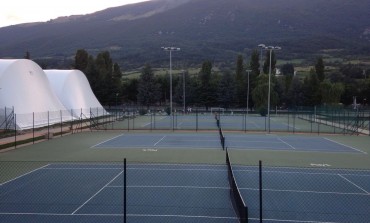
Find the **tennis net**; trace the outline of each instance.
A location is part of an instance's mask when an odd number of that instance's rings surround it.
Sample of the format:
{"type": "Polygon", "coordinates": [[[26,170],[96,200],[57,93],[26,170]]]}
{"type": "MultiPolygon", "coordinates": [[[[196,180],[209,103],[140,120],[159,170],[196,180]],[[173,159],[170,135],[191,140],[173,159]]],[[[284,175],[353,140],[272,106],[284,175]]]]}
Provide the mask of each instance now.
{"type": "Polygon", "coordinates": [[[222,128],[219,128],[220,139],[221,145],[223,150],[225,150],[225,137],[223,133],[222,128]]]}
{"type": "Polygon", "coordinates": [[[230,196],[232,201],[233,207],[238,217],[240,223],[248,223],[248,208],[245,203],[242,197],[239,189],[235,180],[235,179],[230,162],[228,151],[226,148],[226,162],[228,169],[228,177],[230,188],[230,196]]]}
{"type": "Polygon", "coordinates": [[[220,118],[220,117],[216,112],[215,116],[216,122],[219,132],[221,145],[223,150],[225,150],[225,138],[221,127],[220,118]]]}

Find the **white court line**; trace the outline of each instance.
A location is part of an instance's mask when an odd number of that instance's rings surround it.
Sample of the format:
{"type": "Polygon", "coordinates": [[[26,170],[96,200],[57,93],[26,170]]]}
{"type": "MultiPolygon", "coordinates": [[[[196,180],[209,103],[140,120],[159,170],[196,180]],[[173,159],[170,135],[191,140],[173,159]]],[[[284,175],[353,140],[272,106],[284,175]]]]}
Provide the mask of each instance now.
{"type": "Polygon", "coordinates": [[[85,205],[98,194],[104,189],[112,182],[120,175],[124,172],[122,171],[118,174],[110,181],[105,185],[98,191],[92,196],[87,200],[80,206],[74,211],[71,214],[73,215],[85,205]]]}
{"type": "Polygon", "coordinates": [[[6,184],[16,180],[27,175],[37,171],[46,167],[50,165],[51,164],[48,164],[43,166],[33,170],[27,173],[21,175],[15,178],[5,182],[1,184],[0,185],[1,186],[5,185],[6,184]]]}
{"type": "MultiPolygon", "coordinates": [[[[152,186],[138,185],[135,185],[131,186],[126,186],[129,188],[172,188],[189,189],[208,189],[206,190],[213,189],[226,190],[230,190],[230,187],[209,187],[191,186],[169,186],[165,185],[161,186],[152,186]]],[[[123,186],[107,186],[107,188],[123,188],[123,186]]]]}
{"type": "MultiPolygon", "coordinates": [[[[202,216],[180,215],[156,215],[136,214],[127,214],[127,216],[132,217],[169,217],[190,218],[197,218],[218,219],[224,219],[237,220],[237,218],[236,217],[232,217],[210,216],[202,216]]],[[[71,214],[49,213],[0,213],[0,215],[25,215],[46,216],[72,216],[72,215],[71,214]]],[[[286,222],[307,223],[340,223],[338,222],[331,222],[311,221],[291,220],[285,219],[287,220],[281,219],[263,219],[266,221],[286,222]]],[[[94,216],[105,217],[113,217],[117,216],[122,218],[123,214],[74,214],[73,216],[91,216],[94,217],[94,216]]],[[[258,220],[260,219],[254,218],[248,218],[251,220],[258,220]]]]}
{"type": "MultiPolygon", "coordinates": [[[[326,175],[335,176],[339,174],[337,173],[328,173],[330,172],[324,173],[307,172],[303,172],[295,171],[296,172],[290,171],[291,172],[285,171],[271,171],[265,170],[262,172],[267,173],[277,173],[286,174],[290,174],[315,175],[326,175]]],[[[343,175],[353,176],[366,177],[370,177],[370,175],[356,174],[340,174],[343,175]]],[[[256,170],[234,170],[234,172],[259,172],[256,166],[256,170]]],[[[302,168],[300,169],[313,170],[319,170],[321,169],[309,168],[302,168]]],[[[338,170],[343,171],[343,169],[329,169],[331,170],[338,170]]],[[[286,169],[296,169],[294,168],[286,167],[286,169]]],[[[282,167],[277,167],[280,168],[284,168],[282,167]]],[[[270,167],[268,168],[272,168],[274,167],[270,167]]],[[[328,169],[324,169],[327,170],[329,170],[328,169]]]]}
{"type": "MultiPolygon", "coordinates": [[[[292,152],[293,151],[286,148],[267,147],[251,147],[247,148],[233,147],[229,147],[229,149],[241,151],[251,150],[262,151],[288,151],[292,152]]],[[[351,151],[324,151],[320,149],[311,149],[309,150],[294,150],[295,153],[306,153],[319,152],[323,154],[344,153],[343,154],[349,153],[347,154],[353,154],[353,152],[351,151]]]]}
{"type": "MultiPolygon", "coordinates": [[[[0,215],[26,215],[45,216],[93,216],[109,217],[116,216],[121,217],[124,215],[122,214],[72,214],[52,213],[0,213],[0,215]]],[[[218,219],[237,219],[236,217],[232,217],[212,216],[202,216],[182,215],[166,215],[140,214],[127,214],[127,216],[132,217],[170,217],[189,218],[199,218],[218,219]]]]}
{"type": "Polygon", "coordinates": [[[366,154],[368,153],[361,150],[355,148],[341,143],[335,141],[327,138],[325,137],[323,138],[329,141],[337,144],[351,149],[362,153],[365,154],[366,154]]]}
{"type": "Polygon", "coordinates": [[[282,142],[287,145],[294,150],[296,150],[296,148],[283,140],[279,137],[276,138],[282,142]]]}
{"type": "Polygon", "coordinates": [[[170,217],[187,218],[199,218],[216,219],[238,219],[235,217],[231,217],[213,216],[201,216],[183,215],[155,215],[149,214],[151,215],[141,214],[129,214],[126,216],[139,217],[170,217]]]}
{"type": "Polygon", "coordinates": [[[344,179],[348,182],[355,186],[359,189],[363,191],[368,195],[370,195],[370,193],[364,189],[353,182],[340,174],[337,175],[344,179]]]}
{"type": "Polygon", "coordinates": [[[111,140],[115,139],[124,135],[126,134],[122,134],[120,135],[119,135],[115,137],[109,139],[99,143],[89,148],[93,148],[98,146],[111,140]]]}
{"type": "Polygon", "coordinates": [[[220,170],[204,169],[160,169],[144,168],[128,168],[126,169],[133,170],[141,170],[158,171],[203,171],[220,172],[224,172],[228,171],[226,169],[224,170],[220,170]]]}
{"type": "Polygon", "coordinates": [[[141,127],[145,127],[153,123],[151,122],[148,123],[143,125],[141,125],[141,127]]]}
{"type": "MultiPolygon", "coordinates": [[[[272,189],[263,189],[263,191],[281,192],[287,192],[292,193],[290,192],[299,193],[305,193],[322,194],[326,194],[343,195],[354,195],[365,196],[369,196],[370,194],[366,193],[367,194],[362,193],[358,193],[342,192],[319,191],[312,191],[294,190],[290,190],[272,189]]],[[[250,190],[257,191],[260,189],[256,188],[238,188],[241,190],[250,190]]]]}
{"type": "MultiPolygon", "coordinates": [[[[274,140],[275,141],[254,141],[246,139],[247,140],[232,140],[233,142],[238,143],[266,143],[277,144],[281,144],[281,142],[278,142],[274,140]]],[[[231,138],[233,137],[228,137],[231,138]]]]}
{"type": "MultiPolygon", "coordinates": [[[[330,222],[314,221],[308,221],[298,220],[278,219],[267,219],[265,218],[262,220],[267,221],[282,222],[287,222],[302,223],[341,223],[339,222],[330,222]]],[[[258,219],[256,218],[250,218],[248,219],[259,220],[259,217],[258,219]]]]}
{"type": "MultiPolygon", "coordinates": [[[[249,122],[249,123],[252,123],[256,128],[261,128],[259,127],[260,126],[255,123],[255,122],[249,122]]],[[[248,123],[248,122],[247,122],[248,123]]]]}
{"type": "MultiPolygon", "coordinates": [[[[289,125],[285,123],[280,122],[280,124],[285,125],[293,129],[300,130],[300,128],[295,127],[289,124],[289,125]]],[[[279,122],[278,121],[278,123],[279,123],[279,122]]]]}
{"type": "Polygon", "coordinates": [[[152,146],[154,147],[163,140],[166,136],[167,135],[164,136],[157,142],[152,146]]]}
{"type": "Polygon", "coordinates": [[[53,170],[122,170],[122,166],[121,168],[112,168],[114,167],[108,168],[104,168],[94,167],[90,168],[78,167],[57,167],[53,168],[55,167],[49,167],[51,168],[46,168],[44,169],[53,170]]]}
{"type": "MultiPolygon", "coordinates": [[[[292,169],[296,170],[297,169],[302,170],[300,169],[315,170],[320,170],[331,171],[336,170],[336,171],[340,170],[341,171],[346,170],[348,169],[332,168],[328,169],[324,168],[319,169],[321,168],[304,167],[275,167],[271,166],[273,167],[267,167],[265,168],[274,169],[292,169]]],[[[363,170],[359,169],[352,172],[369,172],[369,174],[370,174],[370,170],[364,169],[363,170]]],[[[235,165],[238,166],[245,166],[243,165],[235,165]]],[[[254,167],[258,168],[258,166],[251,166],[254,167]]],[[[352,175],[350,174],[342,174],[345,175],[352,175]]],[[[366,176],[370,176],[370,175],[365,175],[366,176]]]]}

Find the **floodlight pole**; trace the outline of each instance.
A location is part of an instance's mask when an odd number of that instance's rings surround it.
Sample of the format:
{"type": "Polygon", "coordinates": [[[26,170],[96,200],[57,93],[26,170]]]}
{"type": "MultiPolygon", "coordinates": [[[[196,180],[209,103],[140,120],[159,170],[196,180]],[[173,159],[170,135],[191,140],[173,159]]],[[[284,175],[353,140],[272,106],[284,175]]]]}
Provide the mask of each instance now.
{"type": "Polygon", "coordinates": [[[271,80],[272,60],[272,51],[275,50],[281,50],[281,47],[275,46],[277,47],[271,46],[267,46],[269,47],[265,47],[264,49],[269,51],[270,61],[269,68],[269,72],[268,89],[268,133],[270,133],[270,109],[271,87],[271,80]]]}
{"type": "Polygon", "coordinates": [[[171,121],[171,125],[173,129],[173,114],[172,97],[172,51],[180,51],[180,48],[174,47],[163,47],[161,48],[165,51],[169,51],[170,55],[170,105],[171,121]]]}
{"type": "Polygon", "coordinates": [[[250,84],[249,83],[249,78],[250,72],[253,70],[246,70],[247,74],[247,84],[248,82],[247,89],[247,114],[248,116],[249,106],[249,90],[250,92],[249,88],[250,84]]]}

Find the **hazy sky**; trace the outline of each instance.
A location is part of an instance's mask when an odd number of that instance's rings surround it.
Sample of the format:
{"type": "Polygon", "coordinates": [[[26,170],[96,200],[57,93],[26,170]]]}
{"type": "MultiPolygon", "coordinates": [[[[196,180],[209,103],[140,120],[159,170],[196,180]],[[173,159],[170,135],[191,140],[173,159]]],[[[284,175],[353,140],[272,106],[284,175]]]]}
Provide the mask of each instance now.
{"type": "Polygon", "coordinates": [[[22,23],[35,22],[44,22],[62,16],[74,15],[79,14],[85,14],[90,13],[101,10],[111,7],[140,2],[147,0],[57,0],[10,0],[6,0],[2,1],[0,9],[0,27],[22,23]]]}

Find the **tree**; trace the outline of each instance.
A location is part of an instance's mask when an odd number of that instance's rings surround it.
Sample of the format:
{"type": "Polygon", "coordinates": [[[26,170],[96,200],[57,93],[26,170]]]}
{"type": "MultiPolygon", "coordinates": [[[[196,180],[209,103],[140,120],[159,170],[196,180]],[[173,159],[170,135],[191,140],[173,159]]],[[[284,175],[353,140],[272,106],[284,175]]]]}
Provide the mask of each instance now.
{"type": "Polygon", "coordinates": [[[29,51],[26,51],[24,58],[25,59],[31,59],[31,56],[29,51]]]}
{"type": "Polygon", "coordinates": [[[207,111],[210,105],[211,106],[214,99],[214,92],[212,92],[211,80],[212,70],[212,62],[210,61],[206,61],[204,62],[203,62],[201,70],[199,75],[200,77],[200,81],[199,98],[199,102],[205,106],[207,111]]]}
{"type": "Polygon", "coordinates": [[[238,106],[242,106],[246,101],[245,81],[244,74],[243,58],[241,54],[237,57],[235,78],[236,88],[236,101],[238,106]]]}
{"type": "Polygon", "coordinates": [[[158,101],[159,95],[159,87],[157,83],[155,82],[154,73],[151,68],[151,66],[147,64],[143,69],[141,75],[139,79],[138,88],[138,93],[137,98],[139,103],[146,106],[149,110],[149,106],[154,104],[158,101]]]}
{"type": "Polygon", "coordinates": [[[113,73],[112,75],[113,64],[112,60],[108,51],[103,51],[97,55],[95,62],[97,71],[98,71],[98,78],[97,76],[98,84],[98,91],[96,92],[99,97],[104,102],[108,104],[114,104],[117,91],[117,89],[113,88],[114,84],[113,73]]]}
{"type": "Polygon", "coordinates": [[[258,49],[257,51],[256,49],[252,51],[251,57],[250,61],[249,66],[252,71],[251,73],[257,76],[258,74],[259,76],[260,72],[259,66],[260,68],[259,54],[258,49]]]}
{"type": "MultiPolygon", "coordinates": [[[[249,65],[249,67],[251,71],[249,75],[249,80],[250,92],[256,87],[257,83],[257,78],[260,74],[260,68],[259,51],[257,50],[253,50],[250,60],[249,65]]],[[[251,96],[249,102],[248,106],[250,107],[254,107],[254,102],[252,97],[251,96]]],[[[246,83],[246,87],[247,85],[249,83],[246,83]]]]}
{"type": "Polygon", "coordinates": [[[301,81],[298,77],[293,77],[291,84],[287,93],[287,106],[290,107],[295,107],[303,104],[305,100],[305,96],[304,92],[302,92],[303,85],[301,81]]]}
{"type": "Polygon", "coordinates": [[[88,62],[89,56],[86,50],[82,49],[78,49],[75,56],[75,61],[74,68],[79,70],[83,72],[84,72],[88,65],[88,62]]]}
{"type": "Polygon", "coordinates": [[[101,100],[101,99],[97,93],[99,90],[99,83],[100,83],[98,71],[96,67],[95,61],[94,57],[90,55],[88,58],[88,60],[87,65],[85,70],[85,74],[89,82],[92,89],[92,90],[98,99],[100,102],[101,100]]]}
{"type": "MultiPolygon", "coordinates": [[[[270,50],[266,51],[266,55],[265,60],[263,67],[263,70],[265,74],[269,74],[270,64],[270,51],[268,51],[270,50]]],[[[276,58],[275,53],[273,50],[271,53],[271,71],[272,73],[275,68],[276,64],[276,58]]]]}
{"type": "Polygon", "coordinates": [[[315,70],[311,69],[309,76],[305,78],[304,83],[304,88],[303,90],[306,96],[307,96],[305,104],[311,106],[319,105],[321,103],[320,92],[320,84],[316,74],[315,70]]]}
{"type": "Polygon", "coordinates": [[[291,85],[292,80],[294,75],[294,66],[291,64],[287,64],[289,63],[285,64],[281,67],[281,71],[284,77],[284,85],[285,83],[284,93],[287,93],[291,85]]]}
{"type": "Polygon", "coordinates": [[[184,103],[184,85],[185,87],[185,102],[188,102],[189,94],[192,92],[189,92],[189,83],[188,72],[182,71],[185,72],[180,74],[176,79],[177,79],[177,84],[175,88],[174,99],[174,101],[178,103],[179,105],[183,105],[184,103]],[[183,77],[185,77],[185,81],[184,79],[183,77]]]}
{"type": "Polygon", "coordinates": [[[227,72],[223,74],[221,79],[219,83],[218,90],[218,104],[224,108],[230,108],[234,100],[236,92],[235,91],[236,88],[235,85],[234,79],[230,73],[231,72],[227,72]]]}
{"type": "MultiPolygon", "coordinates": [[[[263,111],[267,112],[268,104],[268,75],[264,74],[263,75],[259,75],[257,79],[257,84],[256,88],[254,88],[252,92],[252,96],[256,109],[262,114],[263,114],[262,110],[263,111]]],[[[271,107],[274,107],[277,103],[278,99],[278,95],[276,91],[275,90],[275,84],[276,80],[275,78],[271,78],[271,88],[270,103],[271,107]]]]}
{"type": "Polygon", "coordinates": [[[317,75],[317,77],[320,83],[321,82],[325,79],[325,69],[324,62],[322,57],[318,57],[315,65],[315,71],[317,75]]]}
{"type": "Polygon", "coordinates": [[[282,75],[286,75],[284,76],[289,75],[294,76],[294,71],[295,73],[294,66],[294,65],[289,63],[285,63],[287,64],[282,65],[281,70],[282,75]]]}
{"type": "Polygon", "coordinates": [[[344,91],[344,87],[343,84],[339,83],[335,83],[333,84],[328,80],[324,80],[324,81],[320,83],[320,90],[322,101],[322,103],[327,104],[338,104],[342,95],[344,91]]]}
{"type": "Polygon", "coordinates": [[[124,101],[133,103],[137,103],[138,85],[138,79],[136,78],[134,79],[129,79],[125,81],[122,85],[122,97],[124,101]]]}

